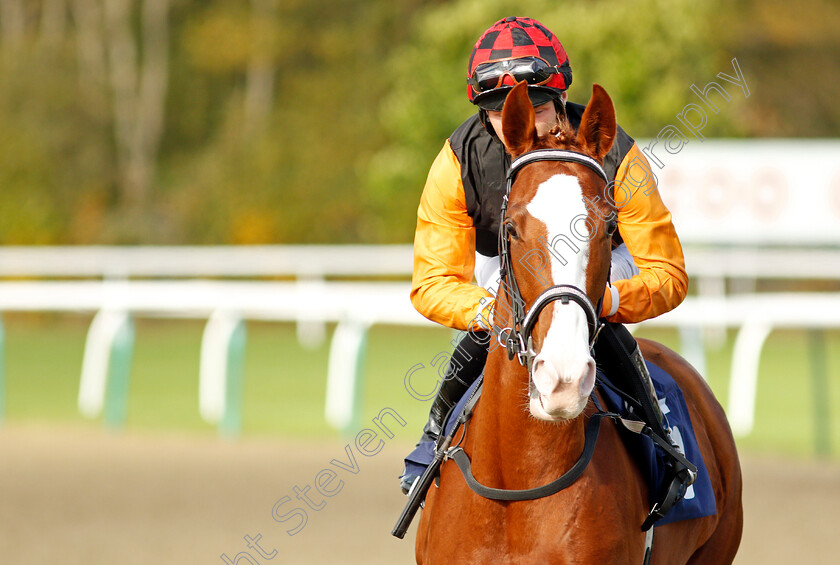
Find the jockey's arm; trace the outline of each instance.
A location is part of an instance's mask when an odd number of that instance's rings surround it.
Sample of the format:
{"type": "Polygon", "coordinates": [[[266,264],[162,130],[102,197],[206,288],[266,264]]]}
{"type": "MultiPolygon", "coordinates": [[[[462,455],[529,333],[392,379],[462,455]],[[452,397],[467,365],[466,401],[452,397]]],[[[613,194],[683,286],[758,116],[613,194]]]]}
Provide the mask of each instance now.
{"type": "Polygon", "coordinates": [[[687,292],[688,282],[682,248],[671,219],[671,215],[661,199],[651,167],[635,143],[618,168],[613,192],[618,212],[618,230],[640,273],[628,279],[616,281],[605,293],[602,314],[612,322],[634,323],[658,316],[673,309],[683,301],[687,292]]]}
{"type": "Polygon", "coordinates": [[[447,141],[432,165],[419,203],[414,244],[414,261],[411,296],[414,307],[428,319],[446,326],[461,330],[477,329],[481,327],[479,314],[484,311],[485,320],[491,306],[491,294],[483,288],[472,284],[475,264],[475,231],[472,220],[467,210],[459,163],[447,141]]]}

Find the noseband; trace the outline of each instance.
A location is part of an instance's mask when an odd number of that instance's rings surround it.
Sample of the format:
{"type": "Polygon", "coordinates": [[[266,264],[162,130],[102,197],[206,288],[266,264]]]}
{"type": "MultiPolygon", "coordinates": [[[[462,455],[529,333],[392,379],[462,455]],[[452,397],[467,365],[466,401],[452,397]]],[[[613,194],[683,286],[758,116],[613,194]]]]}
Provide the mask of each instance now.
{"type": "Polygon", "coordinates": [[[587,319],[589,331],[589,348],[593,347],[602,326],[597,313],[600,309],[600,299],[597,310],[583,290],[573,285],[555,285],[548,288],[540,294],[526,314],[523,300],[513,273],[510,246],[510,230],[505,220],[511,188],[519,171],[527,165],[538,161],[560,161],[584,165],[596,173],[607,183],[607,176],[600,164],[589,156],[574,151],[551,149],[546,149],[525,153],[513,161],[506,177],[506,191],[501,210],[501,225],[499,231],[499,249],[501,277],[509,296],[512,310],[512,326],[502,330],[498,340],[506,346],[509,359],[516,357],[521,365],[527,366],[530,374],[536,353],[533,349],[531,334],[541,311],[549,304],[558,300],[563,304],[575,303],[582,308],[587,319]],[[502,334],[507,330],[507,336],[503,338],[502,334]]]}

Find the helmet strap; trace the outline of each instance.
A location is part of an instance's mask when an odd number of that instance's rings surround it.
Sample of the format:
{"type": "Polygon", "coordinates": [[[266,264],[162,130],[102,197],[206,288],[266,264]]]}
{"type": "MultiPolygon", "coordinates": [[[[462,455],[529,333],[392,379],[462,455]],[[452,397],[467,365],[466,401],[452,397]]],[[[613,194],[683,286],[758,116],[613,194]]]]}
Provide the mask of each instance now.
{"type": "Polygon", "coordinates": [[[479,117],[480,121],[487,132],[495,141],[501,143],[501,141],[494,129],[488,118],[488,114],[486,110],[479,108],[479,117]]]}
{"type": "Polygon", "coordinates": [[[562,94],[553,100],[558,117],[559,118],[565,117],[566,115],[565,105],[562,99],[562,94]]]}

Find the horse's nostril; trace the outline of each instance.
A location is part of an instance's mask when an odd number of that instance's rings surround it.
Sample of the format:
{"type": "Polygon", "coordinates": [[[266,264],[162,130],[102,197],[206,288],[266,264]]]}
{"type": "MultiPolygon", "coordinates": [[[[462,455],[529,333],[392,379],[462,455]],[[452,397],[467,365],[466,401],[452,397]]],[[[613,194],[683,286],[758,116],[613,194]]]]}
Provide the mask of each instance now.
{"type": "Polygon", "coordinates": [[[596,364],[593,359],[589,359],[586,363],[586,368],[583,377],[580,382],[580,392],[582,396],[588,396],[594,387],[596,372],[596,364]]]}

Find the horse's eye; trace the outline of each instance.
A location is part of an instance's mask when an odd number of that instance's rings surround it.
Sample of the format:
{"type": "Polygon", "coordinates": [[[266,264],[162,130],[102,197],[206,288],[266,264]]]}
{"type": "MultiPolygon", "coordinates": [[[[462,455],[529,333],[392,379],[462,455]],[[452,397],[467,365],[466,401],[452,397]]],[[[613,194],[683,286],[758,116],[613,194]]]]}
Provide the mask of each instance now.
{"type": "Polygon", "coordinates": [[[516,226],[512,220],[506,220],[504,223],[504,227],[507,234],[513,239],[519,239],[518,231],[516,230],[516,226]]]}
{"type": "Polygon", "coordinates": [[[614,219],[612,219],[607,222],[606,229],[606,231],[609,236],[612,236],[615,232],[617,228],[617,221],[614,219]]]}

